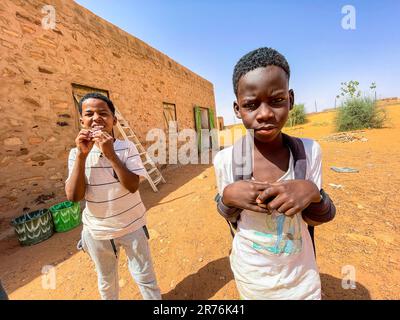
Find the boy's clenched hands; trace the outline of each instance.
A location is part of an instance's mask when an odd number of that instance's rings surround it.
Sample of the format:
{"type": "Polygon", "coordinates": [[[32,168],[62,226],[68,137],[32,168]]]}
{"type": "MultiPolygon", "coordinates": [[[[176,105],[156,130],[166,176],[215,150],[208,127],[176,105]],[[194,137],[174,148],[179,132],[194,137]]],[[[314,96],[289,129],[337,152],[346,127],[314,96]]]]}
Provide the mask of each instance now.
{"type": "Polygon", "coordinates": [[[272,183],[260,193],[256,201],[258,205],[264,207],[271,212],[276,209],[280,213],[290,216],[297,214],[309,206],[311,202],[319,202],[321,199],[319,189],[313,182],[306,180],[288,180],[284,181],[272,183]],[[274,196],[274,199],[269,202],[264,204],[265,200],[274,196]]]}
{"type": "Polygon", "coordinates": [[[223,192],[223,203],[227,206],[250,210],[257,212],[270,214],[275,210],[288,216],[291,216],[301,212],[313,202],[319,202],[321,198],[318,187],[312,182],[307,180],[290,180],[271,183],[267,183],[252,181],[240,180],[226,186],[223,192]]]}

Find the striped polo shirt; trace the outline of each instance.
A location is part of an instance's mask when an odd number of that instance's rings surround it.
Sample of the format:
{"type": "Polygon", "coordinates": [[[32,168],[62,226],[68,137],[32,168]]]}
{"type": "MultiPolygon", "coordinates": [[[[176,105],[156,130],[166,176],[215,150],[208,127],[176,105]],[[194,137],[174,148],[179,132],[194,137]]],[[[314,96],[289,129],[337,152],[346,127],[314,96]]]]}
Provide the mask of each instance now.
{"type": "MultiPolygon", "coordinates": [[[[86,192],[85,194],[86,206],[82,214],[82,221],[84,226],[96,240],[105,240],[114,239],[123,236],[140,228],[145,225],[145,214],[146,210],[140,196],[139,191],[132,193],[123,186],[119,181],[110,163],[107,158],[103,156],[99,148],[95,144],[87,157],[85,166],[86,186],[86,192]]],[[[137,149],[133,142],[117,139],[114,143],[114,149],[118,157],[130,171],[140,176],[146,176],[146,172],[137,149]]],[[[68,162],[69,173],[67,181],[71,175],[77,152],[77,148],[73,148],[70,152],[68,162]]]]}

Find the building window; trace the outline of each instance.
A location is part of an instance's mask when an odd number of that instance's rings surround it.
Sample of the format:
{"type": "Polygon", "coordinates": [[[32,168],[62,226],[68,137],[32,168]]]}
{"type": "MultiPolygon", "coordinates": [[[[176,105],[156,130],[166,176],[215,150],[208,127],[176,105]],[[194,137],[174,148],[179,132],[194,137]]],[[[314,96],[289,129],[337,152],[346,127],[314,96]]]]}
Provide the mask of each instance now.
{"type": "Polygon", "coordinates": [[[167,103],[163,103],[163,107],[164,125],[166,130],[168,133],[169,128],[169,124],[172,120],[176,126],[176,130],[178,129],[177,126],[176,108],[175,104],[167,103]]]}

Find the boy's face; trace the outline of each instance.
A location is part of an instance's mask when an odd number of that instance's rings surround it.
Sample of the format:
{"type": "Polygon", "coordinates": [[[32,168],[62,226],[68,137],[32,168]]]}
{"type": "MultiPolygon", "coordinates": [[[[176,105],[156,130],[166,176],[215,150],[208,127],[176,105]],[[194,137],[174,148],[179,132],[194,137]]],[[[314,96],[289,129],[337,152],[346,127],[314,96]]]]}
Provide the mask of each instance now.
{"type": "Polygon", "coordinates": [[[117,120],[109,108],[106,102],[102,100],[94,98],[89,98],[83,102],[82,107],[82,115],[80,119],[81,125],[86,129],[92,129],[96,126],[99,127],[103,127],[102,130],[112,135],[112,130],[117,120]]]}
{"type": "Polygon", "coordinates": [[[280,132],[287,120],[289,111],[292,109],[294,101],[294,92],[288,88],[288,79],[287,75],[283,69],[277,66],[272,65],[266,67],[258,68],[249,72],[241,77],[238,83],[237,99],[234,103],[234,110],[237,117],[241,119],[244,125],[247,129],[254,129],[254,138],[261,142],[269,143],[279,136],[280,132]]]}

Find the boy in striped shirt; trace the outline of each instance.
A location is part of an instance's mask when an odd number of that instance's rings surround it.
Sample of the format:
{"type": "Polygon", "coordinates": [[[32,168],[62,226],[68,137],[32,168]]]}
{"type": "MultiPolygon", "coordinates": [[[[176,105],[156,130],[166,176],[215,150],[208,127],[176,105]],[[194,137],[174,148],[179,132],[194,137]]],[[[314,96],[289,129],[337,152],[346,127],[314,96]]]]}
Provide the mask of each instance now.
{"type": "Polygon", "coordinates": [[[89,254],[95,264],[98,277],[98,285],[101,299],[118,299],[119,288],[118,273],[118,265],[119,247],[123,247],[128,258],[128,269],[138,285],[144,299],[161,299],[160,290],[157,283],[151,259],[145,216],[146,210],[143,204],[138,190],[139,184],[139,176],[145,176],[146,172],[136,147],[131,141],[118,140],[113,137],[113,127],[116,123],[114,103],[106,97],[98,93],[89,93],[82,98],[79,103],[81,114],[80,122],[83,128],[75,139],[76,147],[70,151],[68,162],[69,172],[65,188],[68,200],[77,202],[85,198],[86,206],[82,214],[83,227],[81,243],[83,250],[89,254]]]}

